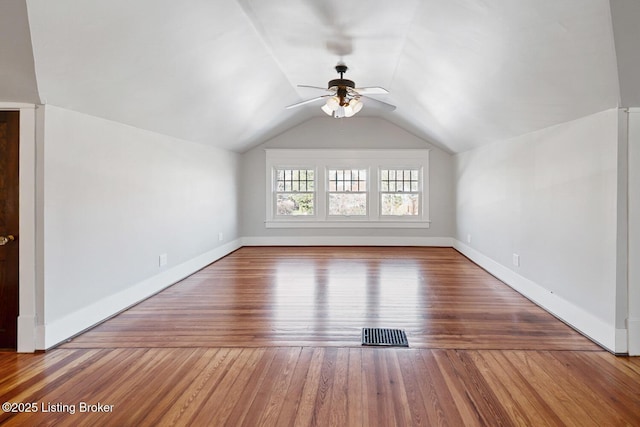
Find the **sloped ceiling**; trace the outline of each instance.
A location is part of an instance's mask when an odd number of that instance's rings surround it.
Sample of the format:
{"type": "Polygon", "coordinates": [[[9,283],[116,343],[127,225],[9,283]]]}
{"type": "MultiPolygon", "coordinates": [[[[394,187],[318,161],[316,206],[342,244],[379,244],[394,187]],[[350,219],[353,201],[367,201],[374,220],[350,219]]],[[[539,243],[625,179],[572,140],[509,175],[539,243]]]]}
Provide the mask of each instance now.
{"type": "Polygon", "coordinates": [[[640,1],[636,0],[611,0],[612,19],[614,24],[614,29],[615,41],[619,74],[621,103],[622,107],[640,107],[640,51],[639,47],[640,37],[640,1]]]}
{"type": "Polygon", "coordinates": [[[0,101],[28,103],[35,104],[39,102],[29,28],[26,4],[22,1],[10,1],[0,0],[0,101]]]}
{"type": "Polygon", "coordinates": [[[350,66],[346,76],[360,86],[384,86],[391,93],[378,98],[399,107],[390,113],[368,103],[359,115],[382,117],[451,152],[464,151],[493,141],[519,135],[618,106],[620,95],[610,4],[607,0],[315,0],[109,0],[26,0],[39,98],[47,103],[193,141],[241,152],[314,116],[324,116],[317,103],[286,111],[284,106],[318,95],[313,90],[298,88],[298,84],[322,86],[337,76],[333,68],[341,60],[350,66]]]}

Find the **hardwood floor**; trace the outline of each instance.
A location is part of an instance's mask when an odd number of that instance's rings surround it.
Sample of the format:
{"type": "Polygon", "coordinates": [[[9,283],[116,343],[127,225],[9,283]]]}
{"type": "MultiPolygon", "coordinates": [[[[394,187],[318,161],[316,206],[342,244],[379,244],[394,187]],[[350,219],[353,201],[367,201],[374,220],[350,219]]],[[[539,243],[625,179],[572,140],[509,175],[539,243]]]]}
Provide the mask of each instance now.
{"type": "Polygon", "coordinates": [[[492,277],[451,248],[259,248],[245,247],[146,301],[53,350],[37,355],[0,353],[0,402],[34,403],[38,413],[0,412],[0,425],[180,425],[369,426],[470,425],[593,426],[640,425],[640,358],[616,357],[603,350],[492,277]],[[406,329],[411,348],[368,348],[360,346],[360,327],[397,327],[406,329]],[[96,405],[111,412],[81,412],[83,402],[96,405]]]}

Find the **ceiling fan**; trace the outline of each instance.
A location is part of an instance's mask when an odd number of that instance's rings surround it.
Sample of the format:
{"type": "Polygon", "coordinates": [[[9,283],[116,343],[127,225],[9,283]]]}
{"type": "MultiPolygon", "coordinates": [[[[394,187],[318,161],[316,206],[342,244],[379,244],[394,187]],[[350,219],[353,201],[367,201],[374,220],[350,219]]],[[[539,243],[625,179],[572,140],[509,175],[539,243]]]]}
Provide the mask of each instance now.
{"type": "Polygon", "coordinates": [[[381,95],[390,93],[382,87],[370,87],[356,88],[354,82],[343,77],[348,68],[345,64],[338,64],[335,68],[341,78],[329,80],[327,89],[321,87],[304,85],[298,85],[298,87],[317,89],[330,93],[287,106],[286,109],[294,108],[321,100],[326,99],[326,103],[320,108],[328,115],[337,118],[350,117],[359,112],[363,107],[362,99],[366,99],[380,106],[386,110],[391,111],[395,110],[395,106],[379,100],[369,97],[369,95],[381,95]]]}

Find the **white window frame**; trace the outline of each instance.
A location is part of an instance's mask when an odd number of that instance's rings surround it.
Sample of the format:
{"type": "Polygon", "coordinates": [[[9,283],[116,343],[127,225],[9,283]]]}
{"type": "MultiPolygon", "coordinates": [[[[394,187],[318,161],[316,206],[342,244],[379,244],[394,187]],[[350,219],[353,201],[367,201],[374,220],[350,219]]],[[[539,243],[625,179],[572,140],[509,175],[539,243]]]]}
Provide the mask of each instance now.
{"type": "Polygon", "coordinates": [[[266,215],[265,224],[266,228],[430,228],[429,212],[429,149],[288,149],[266,149],[266,215]],[[380,169],[418,169],[420,173],[420,201],[419,214],[414,216],[381,216],[380,169]],[[328,215],[328,169],[367,169],[367,216],[344,216],[328,215]],[[315,190],[314,215],[276,215],[275,170],[284,168],[293,169],[313,169],[315,178],[314,186],[315,190]]]}
{"type": "Polygon", "coordinates": [[[357,166],[337,165],[331,164],[325,166],[325,172],[324,191],[326,203],[325,215],[328,221],[359,221],[368,220],[371,202],[370,197],[370,192],[371,184],[370,180],[371,172],[369,167],[357,166]],[[331,215],[329,212],[330,194],[341,194],[344,192],[334,192],[329,190],[329,181],[330,179],[329,174],[330,170],[365,170],[367,177],[365,195],[367,211],[364,215],[331,215]]]}
{"type": "Polygon", "coordinates": [[[278,166],[273,168],[273,197],[273,216],[276,218],[288,219],[301,217],[313,220],[316,218],[317,190],[317,170],[312,167],[303,167],[297,166],[293,167],[283,166],[278,166]],[[314,190],[302,192],[298,191],[277,191],[276,184],[276,176],[278,170],[309,170],[314,171],[314,190]],[[313,214],[305,215],[282,215],[277,213],[277,201],[276,201],[278,194],[282,194],[284,193],[297,194],[308,193],[313,194],[313,214]]]}
{"type": "Polygon", "coordinates": [[[379,213],[381,220],[387,220],[401,218],[404,220],[412,220],[417,218],[421,215],[423,201],[425,192],[422,187],[424,181],[420,178],[424,175],[423,167],[409,166],[405,164],[403,165],[379,167],[377,181],[379,192],[378,196],[379,202],[379,213]],[[382,198],[384,194],[418,194],[419,200],[418,215],[382,215],[382,198]],[[406,192],[404,191],[382,191],[382,185],[381,174],[382,170],[395,170],[396,172],[399,170],[417,170],[418,174],[418,190],[406,192]]]}

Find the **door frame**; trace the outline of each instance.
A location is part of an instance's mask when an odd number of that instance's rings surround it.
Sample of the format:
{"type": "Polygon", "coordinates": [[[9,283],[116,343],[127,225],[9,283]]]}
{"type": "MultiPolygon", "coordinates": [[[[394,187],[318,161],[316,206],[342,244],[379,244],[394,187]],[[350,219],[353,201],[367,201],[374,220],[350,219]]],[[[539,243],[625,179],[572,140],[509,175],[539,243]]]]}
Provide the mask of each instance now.
{"type": "Polygon", "coordinates": [[[17,339],[17,351],[30,353],[36,351],[37,335],[37,279],[37,209],[38,205],[36,201],[37,193],[36,179],[37,175],[36,152],[36,104],[0,102],[0,110],[20,111],[19,152],[19,236],[20,240],[19,253],[19,309],[17,339]]]}
{"type": "Polygon", "coordinates": [[[628,197],[628,252],[627,265],[628,271],[627,320],[627,335],[628,353],[632,356],[640,356],[640,265],[638,261],[640,257],[640,222],[637,218],[640,212],[640,108],[628,108],[628,187],[627,191],[628,197]]]}

